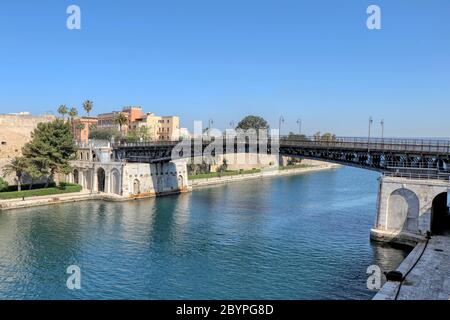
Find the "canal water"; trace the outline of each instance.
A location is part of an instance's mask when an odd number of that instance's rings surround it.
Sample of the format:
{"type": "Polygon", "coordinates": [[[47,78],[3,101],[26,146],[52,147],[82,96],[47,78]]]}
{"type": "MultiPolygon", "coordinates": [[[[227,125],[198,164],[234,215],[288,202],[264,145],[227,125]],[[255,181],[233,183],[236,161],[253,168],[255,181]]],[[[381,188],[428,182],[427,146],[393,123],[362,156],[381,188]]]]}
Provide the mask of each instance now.
{"type": "Polygon", "coordinates": [[[376,263],[384,272],[396,268],[409,250],[371,243],[369,239],[369,231],[374,222],[377,190],[377,173],[350,168],[339,169],[285,177],[278,177],[200,189],[191,193],[122,203],[84,202],[26,209],[0,213],[0,299],[267,299],[370,299],[376,293],[366,288],[367,267],[376,263]],[[77,265],[81,272],[81,289],[69,290],[66,285],[67,267],[77,265]]]}

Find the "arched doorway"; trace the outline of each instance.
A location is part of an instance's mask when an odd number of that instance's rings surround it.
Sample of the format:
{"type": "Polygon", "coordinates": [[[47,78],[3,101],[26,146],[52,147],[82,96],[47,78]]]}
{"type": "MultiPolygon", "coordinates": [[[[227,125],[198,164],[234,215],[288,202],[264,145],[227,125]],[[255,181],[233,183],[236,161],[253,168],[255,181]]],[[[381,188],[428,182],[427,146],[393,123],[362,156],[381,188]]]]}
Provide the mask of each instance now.
{"type": "Polygon", "coordinates": [[[112,193],[116,194],[120,194],[120,175],[117,169],[113,169],[111,173],[111,189],[112,193]]]}
{"type": "Polygon", "coordinates": [[[448,194],[449,193],[445,192],[440,194],[435,197],[432,204],[431,225],[431,230],[432,234],[450,234],[450,218],[448,204],[448,194]]]}
{"type": "Polygon", "coordinates": [[[105,190],[105,172],[103,168],[99,168],[97,171],[98,187],[98,191],[100,192],[104,192],[105,190]]]}
{"type": "Polygon", "coordinates": [[[392,230],[396,230],[400,231],[403,230],[416,233],[418,232],[419,201],[415,193],[410,190],[402,188],[394,191],[389,197],[388,210],[388,228],[392,230]]]}
{"type": "Polygon", "coordinates": [[[73,172],[74,182],[75,184],[79,184],[79,171],[76,169],[75,168],[73,172]]]}
{"type": "Polygon", "coordinates": [[[135,179],[133,183],[133,194],[137,195],[140,194],[140,181],[137,179],[135,179]]]}

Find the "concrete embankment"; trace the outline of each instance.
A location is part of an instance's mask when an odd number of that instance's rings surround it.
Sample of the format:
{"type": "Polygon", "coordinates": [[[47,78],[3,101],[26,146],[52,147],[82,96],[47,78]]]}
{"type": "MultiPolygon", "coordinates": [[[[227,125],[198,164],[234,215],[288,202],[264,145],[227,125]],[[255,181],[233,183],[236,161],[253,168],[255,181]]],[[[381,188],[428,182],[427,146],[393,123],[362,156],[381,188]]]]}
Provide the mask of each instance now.
{"type": "MultiPolygon", "coordinates": [[[[101,193],[93,193],[85,190],[77,193],[58,194],[47,196],[31,197],[23,199],[18,199],[0,200],[0,211],[41,206],[91,200],[118,201],[127,201],[134,200],[137,198],[145,198],[157,196],[156,194],[148,195],[143,195],[135,197],[123,197],[118,195],[101,193]]],[[[296,174],[311,172],[334,168],[338,165],[330,165],[326,164],[312,167],[294,169],[282,170],[264,171],[259,173],[204,179],[196,179],[189,182],[191,186],[185,190],[180,191],[182,192],[187,192],[194,188],[211,185],[221,184],[268,177],[282,176],[296,174]]],[[[162,196],[174,193],[165,193],[163,194],[158,194],[158,196],[162,196]]]]}
{"type": "Polygon", "coordinates": [[[243,181],[248,180],[265,178],[272,177],[292,175],[331,169],[339,167],[339,165],[331,164],[324,164],[320,165],[302,168],[281,170],[276,169],[268,170],[264,170],[258,173],[244,174],[229,176],[189,180],[189,184],[193,189],[202,187],[207,186],[224,184],[243,181]]]}
{"type": "Polygon", "coordinates": [[[428,245],[424,242],[419,243],[402,263],[397,270],[403,274],[403,276],[407,275],[402,284],[390,281],[384,284],[380,291],[375,295],[374,300],[450,300],[450,236],[433,236],[429,241],[428,245]]]}
{"type": "Polygon", "coordinates": [[[0,211],[32,207],[41,206],[64,203],[92,200],[122,201],[129,200],[129,198],[125,198],[118,196],[101,194],[99,193],[91,193],[88,191],[83,191],[75,193],[59,194],[47,196],[43,196],[31,197],[23,199],[18,199],[0,200],[0,211]]]}

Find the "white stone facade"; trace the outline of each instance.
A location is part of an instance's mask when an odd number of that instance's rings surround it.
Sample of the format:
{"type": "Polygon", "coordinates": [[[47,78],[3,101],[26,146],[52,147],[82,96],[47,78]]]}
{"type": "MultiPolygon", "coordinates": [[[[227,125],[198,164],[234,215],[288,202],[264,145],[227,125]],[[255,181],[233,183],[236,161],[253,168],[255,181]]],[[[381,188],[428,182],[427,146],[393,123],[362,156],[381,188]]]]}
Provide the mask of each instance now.
{"type": "Polygon", "coordinates": [[[66,177],[66,181],[80,184],[85,190],[89,190],[95,193],[103,193],[127,198],[144,197],[168,193],[183,192],[188,190],[187,166],[185,160],[178,160],[151,164],[147,163],[131,163],[114,161],[112,155],[112,150],[109,146],[91,147],[84,146],[78,149],[77,160],[72,161],[71,164],[74,169],[72,173],[66,177]]]}
{"type": "Polygon", "coordinates": [[[387,177],[381,177],[380,180],[377,205],[377,215],[375,225],[371,233],[373,239],[386,241],[403,242],[408,244],[422,240],[426,236],[427,232],[432,232],[433,204],[434,200],[440,195],[445,194],[450,190],[450,185],[448,182],[435,180],[413,180],[401,178],[387,177]]]}

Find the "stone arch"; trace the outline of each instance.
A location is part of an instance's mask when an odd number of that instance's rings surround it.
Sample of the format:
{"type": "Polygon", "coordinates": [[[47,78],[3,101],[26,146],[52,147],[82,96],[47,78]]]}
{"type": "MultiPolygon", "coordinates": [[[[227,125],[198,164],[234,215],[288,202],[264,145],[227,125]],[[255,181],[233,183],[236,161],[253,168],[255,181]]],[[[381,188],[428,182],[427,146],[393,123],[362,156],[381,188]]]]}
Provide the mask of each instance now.
{"type": "Polygon", "coordinates": [[[141,190],[140,192],[140,181],[137,179],[136,178],[133,182],[133,194],[137,195],[140,194],[141,190]]]}
{"type": "Polygon", "coordinates": [[[387,225],[388,229],[401,231],[402,230],[413,233],[418,233],[418,225],[419,211],[420,207],[419,200],[417,196],[414,192],[410,190],[405,188],[401,188],[396,190],[392,192],[389,198],[388,207],[388,214],[387,225]]]}
{"type": "Polygon", "coordinates": [[[98,186],[97,190],[100,192],[105,192],[105,185],[106,177],[105,170],[101,167],[97,169],[97,178],[98,186]]]}
{"type": "Polygon", "coordinates": [[[450,218],[448,206],[448,192],[443,192],[435,196],[432,203],[431,218],[431,234],[447,234],[450,230],[450,218]]]}
{"type": "Polygon", "coordinates": [[[111,187],[110,189],[112,193],[116,194],[120,194],[120,185],[121,183],[120,178],[120,174],[118,170],[117,169],[113,169],[111,172],[111,187]]]}
{"type": "Polygon", "coordinates": [[[80,184],[79,173],[80,172],[76,169],[74,169],[73,172],[73,180],[74,178],[73,182],[76,184],[80,184]]]}

